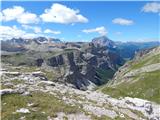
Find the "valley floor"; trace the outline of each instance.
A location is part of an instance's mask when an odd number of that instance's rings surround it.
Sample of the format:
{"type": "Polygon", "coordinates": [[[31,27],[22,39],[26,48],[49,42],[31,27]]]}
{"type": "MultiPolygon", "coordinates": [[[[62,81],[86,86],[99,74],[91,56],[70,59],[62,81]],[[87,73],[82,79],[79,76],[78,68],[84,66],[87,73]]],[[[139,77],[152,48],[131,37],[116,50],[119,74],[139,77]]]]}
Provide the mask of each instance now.
{"type": "Polygon", "coordinates": [[[82,91],[74,88],[69,84],[61,84],[53,81],[49,81],[45,79],[45,73],[37,69],[33,71],[21,71],[22,67],[18,67],[8,66],[6,64],[1,73],[2,77],[1,78],[1,88],[0,93],[2,96],[2,104],[1,116],[2,120],[12,120],[16,119],[23,120],[31,120],[35,119],[40,120],[96,120],[108,120],[112,119],[121,120],[133,120],[131,119],[140,120],[145,120],[149,119],[160,120],[160,105],[149,101],[136,98],[126,97],[117,99],[103,93],[99,91],[92,90],[82,91]],[[16,71],[18,68],[18,72],[16,71]]]}

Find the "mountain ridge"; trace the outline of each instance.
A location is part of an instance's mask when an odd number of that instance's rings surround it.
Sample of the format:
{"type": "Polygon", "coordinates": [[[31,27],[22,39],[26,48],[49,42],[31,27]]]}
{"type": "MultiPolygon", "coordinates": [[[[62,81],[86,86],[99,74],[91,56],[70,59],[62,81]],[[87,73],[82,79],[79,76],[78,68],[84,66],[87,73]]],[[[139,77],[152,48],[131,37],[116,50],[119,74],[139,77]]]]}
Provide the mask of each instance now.
{"type": "Polygon", "coordinates": [[[110,40],[108,37],[104,36],[100,36],[92,39],[91,42],[62,42],[60,39],[56,38],[51,38],[39,37],[32,39],[14,38],[13,38],[9,40],[2,40],[1,43],[1,50],[4,51],[12,52],[12,51],[16,52],[21,51],[27,51],[28,49],[35,50],[37,50],[34,48],[38,47],[38,50],[43,51],[44,48],[44,51],[52,51],[53,48],[57,48],[76,47],[80,47],[82,43],[83,44],[92,43],[97,47],[99,46],[102,47],[107,47],[114,50],[115,50],[115,48],[122,58],[127,59],[131,59],[134,57],[135,53],[143,49],[151,48],[160,45],[160,43],[159,41],[149,42],[144,42],[140,43],[134,42],[119,42],[110,40]]]}
{"type": "Polygon", "coordinates": [[[160,47],[156,47],[156,48],[147,49],[137,53],[133,60],[129,61],[126,63],[121,67],[119,69],[115,74],[112,80],[111,79],[103,89],[102,87],[102,91],[115,97],[126,96],[137,97],[150,100],[159,103],[159,97],[160,99],[159,93],[160,88],[156,85],[160,84],[159,77],[160,79],[160,47]]]}

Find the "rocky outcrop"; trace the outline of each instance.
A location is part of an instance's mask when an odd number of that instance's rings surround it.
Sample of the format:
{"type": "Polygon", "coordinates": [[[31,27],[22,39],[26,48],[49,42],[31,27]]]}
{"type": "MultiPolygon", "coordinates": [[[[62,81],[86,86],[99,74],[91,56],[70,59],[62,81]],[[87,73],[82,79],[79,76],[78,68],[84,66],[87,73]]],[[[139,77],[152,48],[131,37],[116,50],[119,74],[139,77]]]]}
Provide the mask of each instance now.
{"type": "Polygon", "coordinates": [[[36,64],[37,66],[41,66],[44,61],[42,58],[40,58],[36,60],[36,64]]]}
{"type": "Polygon", "coordinates": [[[20,94],[24,93],[24,90],[22,89],[4,89],[0,90],[0,95],[13,94],[20,94]]]}
{"type": "Polygon", "coordinates": [[[98,79],[95,78],[96,74],[95,66],[94,68],[92,65],[94,63],[89,61],[93,59],[87,60],[83,57],[83,53],[79,51],[73,51],[75,52],[71,52],[63,54],[58,55],[48,59],[47,61],[47,65],[53,67],[53,69],[55,68],[59,68],[59,69],[63,67],[64,69],[64,73],[60,79],[60,81],[64,82],[67,82],[72,84],[76,86],[76,88],[85,90],[87,89],[86,85],[87,87],[90,83],[89,81],[93,82],[95,84],[99,84],[100,82],[100,78],[98,79]],[[63,78],[63,81],[62,80],[63,78]]]}
{"type": "Polygon", "coordinates": [[[52,57],[47,60],[47,64],[50,66],[55,67],[57,67],[64,64],[64,61],[62,55],[57,55],[59,56],[52,57]]]}
{"type": "Polygon", "coordinates": [[[97,68],[106,69],[116,70],[116,64],[121,64],[123,60],[116,54],[109,51],[107,52],[105,52],[107,48],[106,49],[102,48],[99,49],[94,46],[91,47],[92,51],[87,51],[86,53],[79,50],[73,50],[69,52],[65,52],[58,55],[52,57],[46,60],[46,65],[50,66],[54,69],[55,68],[59,68],[60,71],[62,67],[64,71],[62,75],[58,81],[71,83],[71,84],[75,85],[75,87],[79,89],[85,90],[88,88],[86,87],[90,85],[90,82],[94,83],[95,85],[99,85],[103,84],[103,82],[101,78],[97,73],[97,68]],[[94,50],[92,49],[96,49],[96,51],[94,50]]]}
{"type": "Polygon", "coordinates": [[[15,91],[11,89],[2,89],[4,90],[0,90],[0,95],[11,94],[15,93],[15,91]]]}

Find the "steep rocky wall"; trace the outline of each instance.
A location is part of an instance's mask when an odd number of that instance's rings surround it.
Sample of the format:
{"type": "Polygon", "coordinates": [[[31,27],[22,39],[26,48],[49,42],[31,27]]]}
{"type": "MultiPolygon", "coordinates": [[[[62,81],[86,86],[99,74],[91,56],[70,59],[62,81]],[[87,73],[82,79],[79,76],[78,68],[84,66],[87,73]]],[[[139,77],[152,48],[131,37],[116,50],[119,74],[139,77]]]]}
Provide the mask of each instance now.
{"type": "Polygon", "coordinates": [[[114,56],[111,56],[112,53],[107,53],[103,52],[103,49],[95,50],[97,51],[91,52],[87,52],[85,53],[81,51],[77,50],[62,53],[58,55],[55,55],[47,59],[40,59],[36,60],[38,66],[42,65],[44,63],[52,69],[58,68],[62,74],[58,81],[63,82],[71,83],[71,84],[75,85],[76,88],[86,90],[87,88],[87,86],[89,86],[91,82],[95,84],[96,85],[100,85],[104,83],[104,82],[97,72],[97,68],[103,69],[106,70],[115,70],[117,69],[115,63],[116,65],[115,61],[118,61],[119,57],[117,56],[115,57],[116,53],[114,56]]]}

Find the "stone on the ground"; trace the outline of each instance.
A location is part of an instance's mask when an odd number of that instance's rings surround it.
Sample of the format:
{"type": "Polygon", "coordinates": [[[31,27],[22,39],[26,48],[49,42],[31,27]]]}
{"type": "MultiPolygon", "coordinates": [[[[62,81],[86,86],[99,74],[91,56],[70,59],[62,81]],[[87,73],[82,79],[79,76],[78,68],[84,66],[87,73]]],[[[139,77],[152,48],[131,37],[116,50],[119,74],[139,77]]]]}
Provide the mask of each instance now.
{"type": "Polygon", "coordinates": [[[16,110],[16,112],[21,113],[29,113],[31,112],[27,109],[25,108],[21,108],[18,110],[16,110]]]}
{"type": "Polygon", "coordinates": [[[11,94],[16,92],[12,89],[3,89],[1,90],[0,91],[0,95],[11,94]]]}

